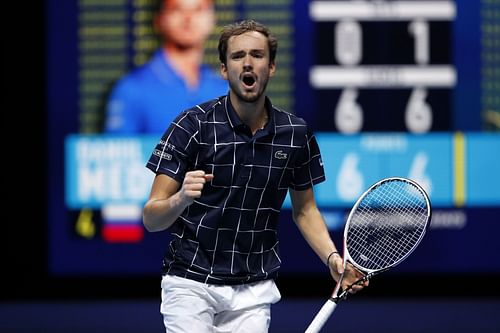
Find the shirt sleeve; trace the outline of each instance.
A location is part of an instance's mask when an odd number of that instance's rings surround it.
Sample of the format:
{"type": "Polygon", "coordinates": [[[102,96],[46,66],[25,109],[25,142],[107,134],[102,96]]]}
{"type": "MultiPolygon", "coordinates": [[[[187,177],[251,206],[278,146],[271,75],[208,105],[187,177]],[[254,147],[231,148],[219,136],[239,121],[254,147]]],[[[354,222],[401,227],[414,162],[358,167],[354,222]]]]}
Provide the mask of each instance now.
{"type": "Polygon", "coordinates": [[[199,123],[195,115],[191,112],[185,111],[178,116],[171,124],[154,149],[146,165],[146,167],[156,173],[165,174],[182,183],[185,173],[193,166],[193,160],[192,156],[195,156],[199,148],[197,136],[199,132],[199,123]]]}
{"type": "Polygon", "coordinates": [[[290,187],[295,190],[305,190],[326,180],[319,146],[315,137],[311,130],[308,128],[305,140],[306,142],[299,152],[293,171],[293,178],[290,187]]]}

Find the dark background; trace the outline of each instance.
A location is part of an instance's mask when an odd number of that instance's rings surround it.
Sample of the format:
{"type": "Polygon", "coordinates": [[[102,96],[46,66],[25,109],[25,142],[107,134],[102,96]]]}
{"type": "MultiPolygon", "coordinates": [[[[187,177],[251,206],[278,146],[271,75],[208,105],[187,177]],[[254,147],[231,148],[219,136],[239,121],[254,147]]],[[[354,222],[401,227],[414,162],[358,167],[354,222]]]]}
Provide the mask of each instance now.
{"type": "MultiPolygon", "coordinates": [[[[2,247],[1,273],[3,282],[0,300],[0,331],[5,332],[144,332],[153,326],[161,332],[161,319],[156,311],[159,298],[159,277],[146,276],[124,277],[108,276],[73,276],[55,277],[48,273],[48,247],[47,194],[50,189],[47,183],[47,109],[45,60],[45,7],[43,1],[35,1],[17,9],[25,24],[16,25],[19,33],[8,41],[11,51],[9,59],[5,63],[4,82],[8,83],[4,91],[4,154],[3,159],[5,192],[2,218],[7,242],[2,247]]],[[[444,273],[440,274],[382,275],[373,280],[371,286],[338,309],[332,322],[341,327],[341,332],[424,332],[498,332],[500,301],[499,274],[469,272],[460,274],[444,273]],[[388,314],[395,315],[391,320],[387,319],[388,314]]],[[[278,282],[284,300],[274,313],[275,323],[285,332],[301,331],[296,325],[298,317],[307,323],[331,291],[332,284],[326,273],[317,276],[281,275],[278,282]]],[[[469,250],[468,243],[459,248],[448,249],[459,258],[469,250]]]]}
{"type": "MultiPolygon", "coordinates": [[[[7,248],[2,252],[8,256],[2,263],[2,274],[4,279],[2,300],[56,299],[131,298],[158,297],[159,277],[151,276],[120,277],[112,276],[51,276],[48,271],[47,193],[49,189],[46,179],[47,139],[47,109],[45,59],[45,10],[44,2],[37,1],[30,4],[30,11],[23,11],[23,19],[29,26],[20,26],[21,36],[11,40],[14,65],[6,67],[12,70],[11,83],[6,91],[15,93],[6,98],[9,108],[14,111],[8,113],[9,117],[4,123],[11,132],[12,143],[5,144],[10,154],[4,156],[4,165],[8,165],[5,182],[9,189],[4,207],[3,222],[7,227],[7,248]]],[[[500,296],[498,273],[493,274],[468,272],[461,274],[438,274],[406,275],[396,274],[377,277],[370,287],[357,297],[391,296],[398,297],[489,297],[496,298],[500,296]]],[[[284,297],[321,297],[330,293],[332,286],[327,274],[313,275],[282,274],[277,281],[284,297]]],[[[449,249],[459,257],[468,250],[466,243],[462,248],[449,249]]]]}

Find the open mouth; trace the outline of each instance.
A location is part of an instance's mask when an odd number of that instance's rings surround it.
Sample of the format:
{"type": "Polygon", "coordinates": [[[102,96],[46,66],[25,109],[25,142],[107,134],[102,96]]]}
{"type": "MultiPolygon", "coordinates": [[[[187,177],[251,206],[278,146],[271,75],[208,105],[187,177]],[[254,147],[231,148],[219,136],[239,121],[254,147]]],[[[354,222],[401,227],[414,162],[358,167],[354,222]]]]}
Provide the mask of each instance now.
{"type": "Polygon", "coordinates": [[[248,87],[252,87],[255,83],[256,81],[254,77],[250,74],[245,74],[243,77],[242,81],[244,84],[244,85],[248,87]]]}

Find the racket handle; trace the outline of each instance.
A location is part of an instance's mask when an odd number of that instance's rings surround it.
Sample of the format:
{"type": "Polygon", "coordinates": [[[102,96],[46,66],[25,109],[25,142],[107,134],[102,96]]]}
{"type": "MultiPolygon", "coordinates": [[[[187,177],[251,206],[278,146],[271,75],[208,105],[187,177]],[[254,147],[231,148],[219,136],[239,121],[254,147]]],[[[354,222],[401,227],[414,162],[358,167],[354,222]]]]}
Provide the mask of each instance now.
{"type": "Polygon", "coordinates": [[[318,333],[331,315],[337,305],[333,300],[329,299],[325,303],[320,310],[316,315],[306,330],[305,333],[318,333]]]}

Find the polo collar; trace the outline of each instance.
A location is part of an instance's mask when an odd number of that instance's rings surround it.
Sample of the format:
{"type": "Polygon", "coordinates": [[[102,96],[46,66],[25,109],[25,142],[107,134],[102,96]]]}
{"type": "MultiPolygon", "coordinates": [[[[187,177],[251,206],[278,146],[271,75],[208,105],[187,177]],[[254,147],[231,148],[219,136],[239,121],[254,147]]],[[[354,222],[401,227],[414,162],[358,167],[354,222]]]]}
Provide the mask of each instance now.
{"type": "MultiPolygon", "coordinates": [[[[231,103],[230,99],[229,94],[224,97],[223,103],[229,123],[233,130],[246,126],[241,120],[235,110],[231,103]]],[[[265,109],[267,110],[269,118],[267,123],[264,128],[264,129],[270,133],[275,133],[275,111],[270,99],[266,95],[265,100],[265,109]]]]}

